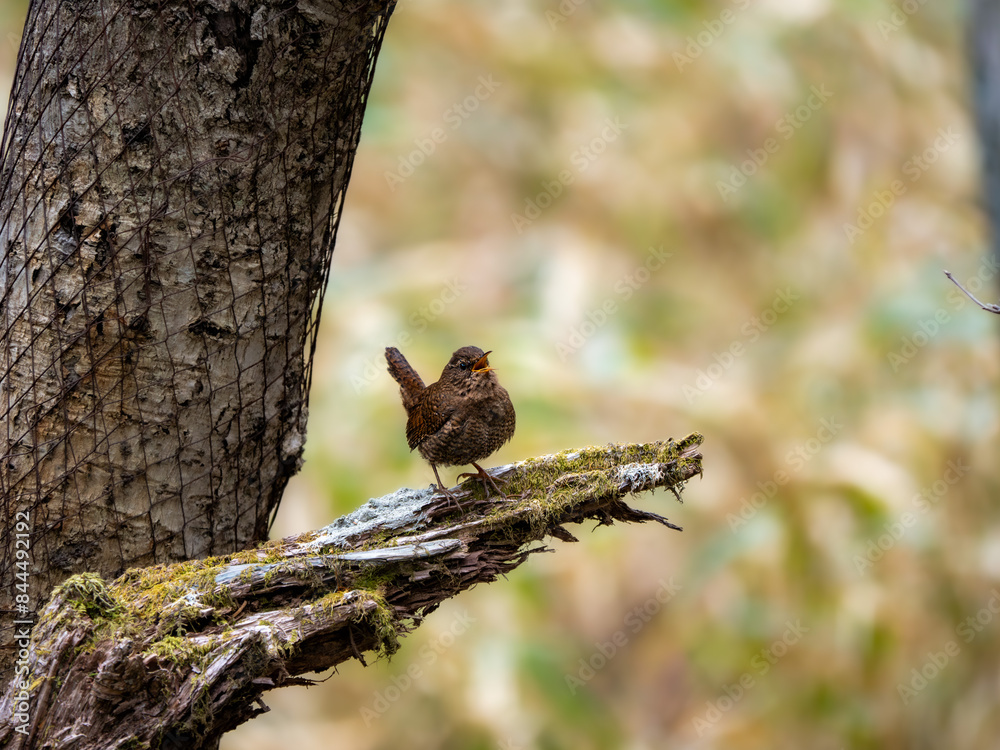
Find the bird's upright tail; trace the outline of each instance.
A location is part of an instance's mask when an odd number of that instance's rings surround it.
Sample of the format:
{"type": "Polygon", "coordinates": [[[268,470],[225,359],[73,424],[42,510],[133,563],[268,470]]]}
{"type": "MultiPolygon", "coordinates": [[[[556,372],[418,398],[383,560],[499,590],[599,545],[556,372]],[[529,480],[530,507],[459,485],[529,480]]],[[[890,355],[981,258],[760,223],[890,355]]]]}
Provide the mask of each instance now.
{"type": "Polygon", "coordinates": [[[408,362],[399,350],[394,347],[386,347],[385,355],[388,366],[388,371],[400,386],[401,399],[408,414],[417,401],[417,397],[425,390],[426,386],[421,378],[408,362]]]}

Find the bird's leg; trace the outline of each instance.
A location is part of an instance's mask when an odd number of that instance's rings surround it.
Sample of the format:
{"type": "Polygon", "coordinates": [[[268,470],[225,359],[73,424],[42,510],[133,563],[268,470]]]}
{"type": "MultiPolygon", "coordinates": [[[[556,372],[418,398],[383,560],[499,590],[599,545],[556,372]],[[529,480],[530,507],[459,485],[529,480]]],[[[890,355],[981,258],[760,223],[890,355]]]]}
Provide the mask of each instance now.
{"type": "Polygon", "coordinates": [[[476,462],[471,463],[477,469],[477,473],[463,473],[458,475],[457,479],[461,480],[466,477],[473,478],[478,478],[483,484],[487,499],[490,497],[490,487],[492,487],[501,499],[509,499],[505,493],[497,485],[497,481],[504,482],[505,480],[495,478],[487,472],[476,462]]]}
{"type": "Polygon", "coordinates": [[[462,507],[456,496],[448,489],[445,486],[441,480],[436,465],[432,462],[431,466],[438,484],[438,490],[450,498],[456,505],[459,511],[461,511],[462,507]]]}

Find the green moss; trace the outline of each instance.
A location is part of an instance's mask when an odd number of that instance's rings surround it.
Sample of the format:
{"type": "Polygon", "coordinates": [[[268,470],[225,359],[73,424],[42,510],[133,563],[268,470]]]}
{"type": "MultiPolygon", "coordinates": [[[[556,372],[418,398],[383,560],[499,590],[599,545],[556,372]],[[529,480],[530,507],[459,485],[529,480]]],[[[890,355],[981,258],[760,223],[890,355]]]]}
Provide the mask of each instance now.
{"type": "Polygon", "coordinates": [[[94,623],[91,634],[78,649],[88,652],[104,641],[138,637],[155,624],[160,635],[181,635],[202,618],[204,608],[224,609],[234,606],[230,588],[215,586],[215,577],[228,563],[228,558],[210,558],[171,565],[157,565],[149,568],[129,570],[110,585],[92,574],[83,574],[70,578],[60,587],[67,599],[77,610],[90,616],[94,623]],[[193,597],[189,604],[185,602],[185,597],[193,597]]]}
{"type": "Polygon", "coordinates": [[[148,654],[153,654],[174,664],[181,666],[191,666],[202,663],[207,655],[211,653],[214,645],[212,641],[202,644],[195,644],[188,638],[177,636],[167,636],[151,644],[143,653],[148,654]]]}
{"type": "MultiPolygon", "coordinates": [[[[502,530],[519,521],[528,521],[533,533],[539,533],[577,505],[597,498],[612,496],[618,492],[616,470],[623,465],[634,463],[652,463],[670,465],[677,478],[677,484],[694,469],[700,472],[700,457],[679,457],[682,452],[702,441],[701,434],[694,433],[679,441],[663,441],[647,444],[593,447],[562,452],[550,457],[523,461],[504,489],[510,498],[526,493],[526,500],[498,505],[486,520],[491,529],[502,530]]],[[[509,536],[515,537],[512,528],[509,536]]]]}
{"type": "Polygon", "coordinates": [[[366,565],[355,573],[351,578],[350,585],[351,589],[375,592],[384,591],[386,585],[395,580],[398,576],[400,568],[399,564],[384,563],[379,565],[372,564],[366,565]]]}
{"type": "Polygon", "coordinates": [[[282,554],[283,550],[283,545],[280,540],[273,540],[262,544],[254,548],[237,552],[223,558],[227,564],[264,564],[280,562],[284,559],[282,554]]]}
{"type": "Polygon", "coordinates": [[[332,613],[334,609],[342,604],[347,592],[343,590],[337,590],[329,593],[321,597],[311,604],[328,614],[332,613]]]}
{"type": "Polygon", "coordinates": [[[204,608],[224,609],[235,605],[229,586],[217,587],[215,582],[217,575],[229,565],[231,556],[189,561],[169,566],[160,565],[145,569],[130,570],[114,583],[113,588],[115,595],[135,619],[147,624],[157,623],[160,633],[186,632],[188,626],[198,621],[204,608]],[[193,599],[188,605],[184,603],[185,598],[193,599]]]}
{"type": "Polygon", "coordinates": [[[54,592],[54,596],[62,596],[66,602],[79,612],[86,615],[95,621],[112,619],[118,616],[122,610],[111,589],[101,576],[93,573],[82,573],[73,576],[62,583],[54,592]]]}
{"type": "Polygon", "coordinates": [[[377,642],[377,652],[379,657],[391,657],[399,648],[399,637],[398,622],[391,607],[387,603],[381,593],[367,592],[356,602],[357,622],[366,624],[372,628],[377,642]],[[365,605],[372,602],[374,607],[365,605]]]}

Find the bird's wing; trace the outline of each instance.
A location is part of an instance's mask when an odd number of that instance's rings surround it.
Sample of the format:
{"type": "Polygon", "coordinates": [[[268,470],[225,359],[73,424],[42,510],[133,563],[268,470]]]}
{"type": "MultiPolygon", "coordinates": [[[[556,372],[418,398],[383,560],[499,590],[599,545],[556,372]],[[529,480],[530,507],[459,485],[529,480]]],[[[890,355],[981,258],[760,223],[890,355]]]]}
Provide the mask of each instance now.
{"type": "Polygon", "coordinates": [[[448,406],[443,394],[432,385],[426,389],[425,395],[417,405],[409,412],[406,431],[407,440],[411,450],[415,448],[425,439],[435,434],[441,430],[455,410],[455,406],[448,406]]]}

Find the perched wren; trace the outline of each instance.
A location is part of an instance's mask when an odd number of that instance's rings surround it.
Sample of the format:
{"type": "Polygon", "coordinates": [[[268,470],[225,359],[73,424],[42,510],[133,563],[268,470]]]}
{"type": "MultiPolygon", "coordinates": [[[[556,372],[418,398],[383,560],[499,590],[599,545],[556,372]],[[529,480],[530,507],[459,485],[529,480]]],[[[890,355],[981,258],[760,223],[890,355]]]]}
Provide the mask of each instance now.
{"type": "Polygon", "coordinates": [[[458,477],[477,477],[482,481],[488,498],[490,487],[503,496],[494,479],[477,463],[490,455],[511,438],[515,429],[515,412],[508,393],[500,384],[486,357],[491,353],[472,346],[466,346],[455,351],[437,382],[427,386],[399,351],[393,347],[387,347],[385,353],[389,372],[399,385],[402,402],[407,414],[406,437],[411,450],[416,448],[430,464],[440,490],[454,499],[453,495],[441,482],[437,466],[472,464],[478,473],[462,474],[458,477]]]}

